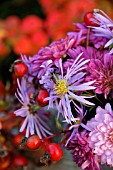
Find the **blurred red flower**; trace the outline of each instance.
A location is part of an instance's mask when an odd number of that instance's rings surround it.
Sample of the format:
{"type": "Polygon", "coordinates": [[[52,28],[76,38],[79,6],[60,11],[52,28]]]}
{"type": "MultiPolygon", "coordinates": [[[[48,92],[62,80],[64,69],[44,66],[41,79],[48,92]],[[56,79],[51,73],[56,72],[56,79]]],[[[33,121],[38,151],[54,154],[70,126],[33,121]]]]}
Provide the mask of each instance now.
{"type": "Polygon", "coordinates": [[[42,19],[37,16],[33,15],[29,15],[27,16],[22,20],[21,29],[22,32],[27,34],[31,34],[38,30],[43,28],[43,23],[42,19]]]}

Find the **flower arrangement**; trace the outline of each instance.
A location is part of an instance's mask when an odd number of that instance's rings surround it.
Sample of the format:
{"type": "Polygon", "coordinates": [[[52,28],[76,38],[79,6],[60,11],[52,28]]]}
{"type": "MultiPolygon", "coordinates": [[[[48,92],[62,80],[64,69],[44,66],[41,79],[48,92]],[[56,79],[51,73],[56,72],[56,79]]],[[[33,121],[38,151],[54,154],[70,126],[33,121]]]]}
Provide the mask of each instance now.
{"type": "MultiPolygon", "coordinates": [[[[84,23],[75,23],[75,31],[68,33],[66,38],[57,40],[53,42],[48,46],[40,49],[38,53],[32,57],[26,58],[26,56],[21,56],[21,60],[14,63],[14,66],[22,63],[22,67],[14,67],[15,72],[21,77],[17,79],[18,88],[16,94],[17,98],[23,106],[14,112],[15,116],[20,116],[24,118],[24,120],[20,128],[20,132],[26,130],[25,137],[29,139],[29,137],[35,134],[42,140],[48,136],[52,136],[52,132],[48,125],[46,124],[47,118],[44,113],[45,105],[48,109],[57,108],[58,113],[55,117],[60,125],[59,117],[62,115],[62,121],[65,125],[61,132],[65,135],[65,139],[62,144],[69,150],[72,150],[73,160],[83,169],[101,169],[99,163],[113,166],[112,160],[113,136],[113,113],[111,105],[112,101],[113,65],[113,55],[112,57],[113,50],[112,46],[113,42],[112,34],[113,21],[101,10],[95,9],[94,12],[89,12],[84,15],[84,23]],[[23,74],[20,73],[23,69],[23,74]]],[[[46,160],[41,159],[42,162],[46,160]]]]}
{"type": "MultiPolygon", "coordinates": [[[[84,170],[101,170],[101,164],[104,164],[113,167],[113,114],[112,102],[113,100],[113,35],[113,22],[106,13],[99,9],[93,9],[95,11],[87,12],[84,17],[84,23],[74,23],[75,27],[75,31],[71,32],[68,32],[66,38],[61,39],[54,41],[49,45],[40,49],[37,54],[31,57],[26,57],[25,55],[21,55],[21,59],[14,62],[10,71],[14,71],[17,78],[17,90],[15,95],[20,104],[21,105],[16,106],[14,113],[14,119],[23,117],[20,127],[20,132],[14,139],[14,145],[23,149],[35,150],[40,149],[40,146],[44,145],[44,154],[40,157],[40,161],[42,164],[49,165],[53,162],[59,161],[63,156],[62,146],[68,150],[71,150],[73,161],[84,170]],[[51,114],[55,117],[58,132],[54,133],[51,126],[49,123],[51,114]],[[61,134],[61,141],[58,143],[53,142],[52,139],[61,134]],[[48,142],[49,138],[52,142],[48,142]]],[[[25,166],[27,161],[23,161],[25,166]]]]}

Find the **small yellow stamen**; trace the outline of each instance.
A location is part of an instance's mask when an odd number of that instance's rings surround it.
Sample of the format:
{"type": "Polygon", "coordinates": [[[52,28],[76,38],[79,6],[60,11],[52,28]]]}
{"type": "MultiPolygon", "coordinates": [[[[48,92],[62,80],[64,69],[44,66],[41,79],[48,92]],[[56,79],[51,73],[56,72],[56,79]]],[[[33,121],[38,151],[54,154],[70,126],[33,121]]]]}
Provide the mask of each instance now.
{"type": "Polygon", "coordinates": [[[54,86],[54,90],[55,94],[62,96],[63,95],[68,92],[67,81],[66,79],[61,79],[63,80],[56,80],[56,84],[54,86]]]}
{"type": "Polygon", "coordinates": [[[73,123],[75,124],[80,124],[82,122],[80,120],[75,120],[77,121],[73,123]]]}

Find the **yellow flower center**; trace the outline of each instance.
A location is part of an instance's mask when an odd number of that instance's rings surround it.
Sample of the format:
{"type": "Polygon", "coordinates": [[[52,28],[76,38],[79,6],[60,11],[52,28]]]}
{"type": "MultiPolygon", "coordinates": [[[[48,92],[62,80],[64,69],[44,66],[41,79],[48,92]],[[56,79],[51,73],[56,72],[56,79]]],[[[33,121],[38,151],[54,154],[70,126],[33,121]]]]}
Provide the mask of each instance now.
{"type": "Polygon", "coordinates": [[[81,124],[81,122],[82,118],[80,116],[76,117],[80,119],[78,120],[77,120],[73,123],[76,125],[77,124],[81,124]]]}
{"type": "Polygon", "coordinates": [[[54,86],[54,90],[55,94],[62,96],[63,95],[68,92],[67,81],[66,79],[61,79],[63,80],[56,80],[56,84],[54,86]]]}

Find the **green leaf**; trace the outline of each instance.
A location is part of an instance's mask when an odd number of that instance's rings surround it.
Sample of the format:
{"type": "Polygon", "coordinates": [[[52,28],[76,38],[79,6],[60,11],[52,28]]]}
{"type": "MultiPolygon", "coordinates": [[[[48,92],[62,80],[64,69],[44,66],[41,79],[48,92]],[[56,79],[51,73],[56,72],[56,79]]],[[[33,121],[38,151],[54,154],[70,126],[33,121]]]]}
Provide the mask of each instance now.
{"type": "Polygon", "coordinates": [[[56,127],[60,130],[61,130],[62,132],[63,128],[61,124],[57,118],[56,119],[56,127]]]}

